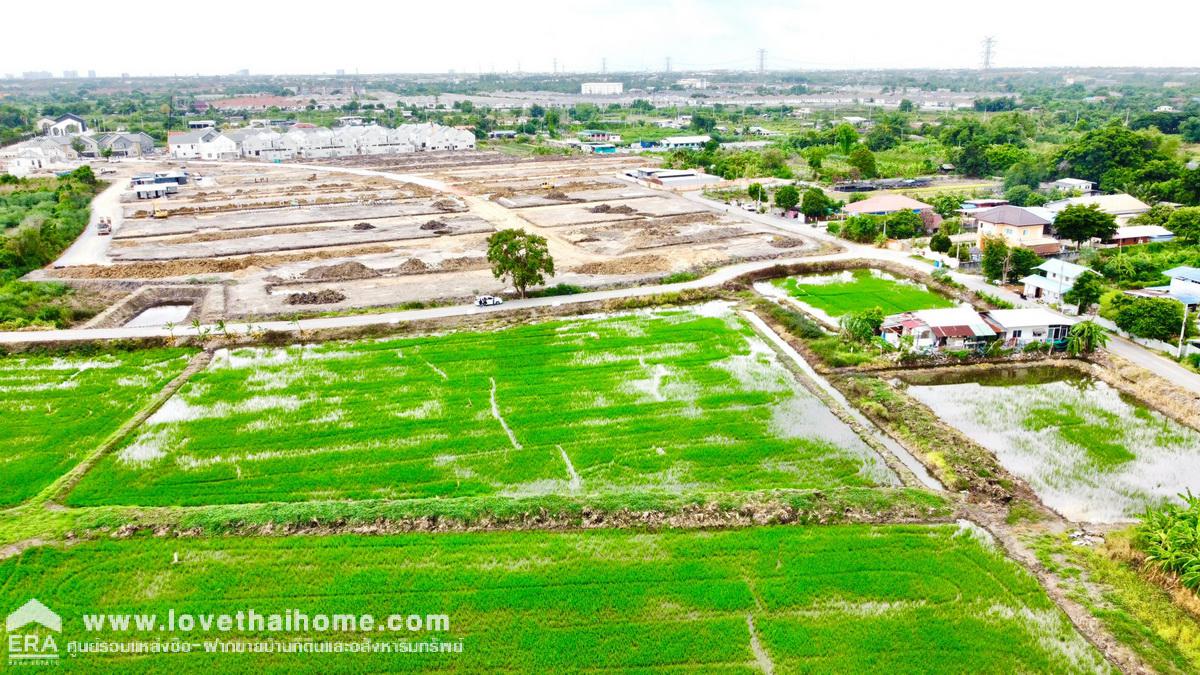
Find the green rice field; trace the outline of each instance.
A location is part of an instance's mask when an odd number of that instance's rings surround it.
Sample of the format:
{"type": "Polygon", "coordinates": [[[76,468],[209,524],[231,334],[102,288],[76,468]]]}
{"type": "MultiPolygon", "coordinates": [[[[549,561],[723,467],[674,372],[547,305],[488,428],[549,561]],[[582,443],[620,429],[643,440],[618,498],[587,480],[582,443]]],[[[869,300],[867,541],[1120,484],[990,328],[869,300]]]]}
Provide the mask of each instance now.
{"type": "Polygon", "coordinates": [[[969,527],[858,525],[644,533],[604,530],[565,533],[511,532],[364,537],[358,536],[92,540],[67,547],[40,547],[0,562],[0,607],[18,607],[33,596],[63,617],[59,641],[182,640],[196,645],[189,654],[143,655],[84,653],[60,662],[67,670],[285,672],[375,672],[401,670],[455,670],[471,672],[649,671],[730,672],[1004,672],[1105,673],[1112,670],[1029,576],[969,527]],[[203,617],[253,611],[264,616],[280,613],[369,615],[381,624],[389,614],[421,616],[420,630],[300,632],[315,641],[461,643],[461,652],[322,654],[211,653],[217,639],[255,643],[296,638],[297,634],[260,628],[203,629],[203,617]],[[170,611],[195,617],[192,631],[114,630],[106,617],[103,629],[84,631],[84,614],[151,615],[160,627],[170,611]],[[428,630],[429,615],[445,615],[449,628],[428,630]]]}
{"type": "Polygon", "coordinates": [[[613,494],[640,491],[688,492],[826,488],[896,484],[897,480],[863,441],[796,381],[769,346],[728,305],[716,303],[695,308],[549,322],[496,331],[275,349],[242,349],[219,353],[125,443],[88,473],[66,500],[71,505],[185,505],[340,499],[613,494]]]}
{"type": "Polygon", "coordinates": [[[1026,480],[1046,504],[1070,520],[1100,522],[1130,521],[1150,506],[1157,505],[1187,491],[1200,492],[1200,434],[1125,396],[1102,382],[1086,378],[1071,369],[1035,368],[984,376],[977,374],[944,375],[930,381],[915,381],[906,391],[947,421],[991,451],[1008,470],[1026,480]]]}
{"type": "Polygon", "coordinates": [[[953,307],[954,303],[949,299],[919,284],[873,269],[856,269],[829,275],[808,275],[778,279],[774,283],[785,290],[794,298],[821,311],[834,318],[855,312],[880,307],[886,315],[916,310],[953,307]]]}
{"type": "Polygon", "coordinates": [[[159,349],[90,356],[53,357],[43,356],[16,356],[0,358],[0,417],[3,421],[3,430],[0,434],[0,506],[10,506],[25,500],[44,488],[99,445],[125,422],[167,383],[183,371],[192,352],[172,349],[159,349]]]}

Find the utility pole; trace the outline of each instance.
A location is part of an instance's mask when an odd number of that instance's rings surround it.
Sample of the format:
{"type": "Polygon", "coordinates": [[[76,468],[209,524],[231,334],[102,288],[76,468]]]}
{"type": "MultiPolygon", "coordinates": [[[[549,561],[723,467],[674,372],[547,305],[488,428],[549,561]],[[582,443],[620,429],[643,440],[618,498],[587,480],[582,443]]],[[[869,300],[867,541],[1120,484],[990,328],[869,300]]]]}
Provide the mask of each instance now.
{"type": "Polygon", "coordinates": [[[983,55],[982,68],[985,72],[991,70],[994,49],[996,41],[993,36],[986,36],[983,42],[983,55]]]}
{"type": "Polygon", "coordinates": [[[1186,329],[1188,324],[1189,308],[1187,302],[1181,301],[1183,304],[1183,320],[1181,326],[1178,355],[1179,361],[1184,358],[1186,350],[1185,351],[1186,341],[1185,343],[1186,329]]]}

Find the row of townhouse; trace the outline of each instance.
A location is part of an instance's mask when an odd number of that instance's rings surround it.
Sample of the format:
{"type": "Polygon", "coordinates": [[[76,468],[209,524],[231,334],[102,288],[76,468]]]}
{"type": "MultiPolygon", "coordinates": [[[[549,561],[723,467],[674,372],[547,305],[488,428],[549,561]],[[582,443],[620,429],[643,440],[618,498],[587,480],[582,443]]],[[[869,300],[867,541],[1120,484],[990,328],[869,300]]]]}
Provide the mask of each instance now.
{"type": "Polygon", "coordinates": [[[267,161],[330,158],[364,155],[397,154],[426,151],[474,149],[476,137],[469,131],[430,123],[404,125],[394,128],[371,125],[328,128],[297,124],[284,133],[264,128],[249,128],[223,132],[210,128],[174,135],[168,141],[169,154],[174,158],[216,160],[242,157],[267,161]]]}

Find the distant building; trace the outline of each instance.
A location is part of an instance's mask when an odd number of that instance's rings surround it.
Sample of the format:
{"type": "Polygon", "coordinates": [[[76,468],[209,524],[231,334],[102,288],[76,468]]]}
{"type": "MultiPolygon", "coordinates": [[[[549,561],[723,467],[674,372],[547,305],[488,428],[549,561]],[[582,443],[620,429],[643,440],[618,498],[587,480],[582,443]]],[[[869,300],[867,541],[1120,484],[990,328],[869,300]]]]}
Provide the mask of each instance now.
{"type": "Polygon", "coordinates": [[[1095,192],[1096,183],[1082,179],[1070,178],[1062,178],[1045,184],[1044,188],[1052,190],[1059,190],[1065,192],[1078,192],[1082,195],[1089,195],[1095,192]]]}
{"type": "Polygon", "coordinates": [[[193,131],[171,135],[168,140],[168,151],[171,157],[179,159],[198,159],[211,160],[232,159],[239,156],[238,143],[211,127],[193,131]]]}
{"type": "Polygon", "coordinates": [[[932,206],[906,196],[895,194],[883,194],[863,200],[846,204],[842,211],[848,215],[885,215],[901,211],[912,211],[918,213],[925,211],[932,211],[932,206]]]}
{"type": "Polygon", "coordinates": [[[1097,206],[1100,210],[1118,217],[1128,217],[1145,213],[1150,210],[1150,206],[1129,194],[1121,193],[1116,194],[1083,196],[1051,202],[1044,207],[1055,214],[1072,205],[1097,206]]]}
{"type": "Polygon", "coordinates": [[[217,99],[209,101],[208,105],[219,110],[252,110],[263,111],[272,108],[278,108],[285,111],[302,110],[307,102],[301,99],[270,95],[256,95],[254,96],[240,96],[217,99]]]}
{"type": "Polygon", "coordinates": [[[660,145],[663,149],[668,150],[686,149],[699,150],[703,148],[712,138],[707,135],[695,135],[693,136],[672,136],[661,139],[660,145]]]}
{"type": "Polygon", "coordinates": [[[78,71],[74,70],[64,70],[61,76],[65,79],[78,79],[78,71]]]}
{"type": "Polygon", "coordinates": [[[1034,207],[1020,207],[1007,204],[971,213],[976,223],[977,246],[982,248],[985,237],[1000,237],[1010,246],[1027,248],[1041,255],[1056,255],[1062,252],[1062,243],[1047,233],[1052,223],[1053,215],[1045,210],[1034,207]]]}
{"type": "Polygon", "coordinates": [[[1026,308],[1006,310],[991,310],[982,315],[1006,347],[1019,348],[1031,343],[1037,342],[1057,344],[1062,343],[1066,338],[1070,328],[1075,322],[1071,319],[1044,308],[1026,308]]]}
{"type": "Polygon", "coordinates": [[[1128,225],[1118,227],[1116,233],[1104,243],[1115,245],[1119,247],[1157,242],[1165,242],[1174,239],[1174,233],[1159,225],[1128,225]]]}
{"type": "Polygon", "coordinates": [[[605,96],[622,94],[624,90],[622,82],[585,82],[581,84],[581,95],[601,95],[605,96]]]}
{"type": "Polygon", "coordinates": [[[1050,259],[1034,268],[1042,274],[1032,274],[1024,277],[1021,281],[1024,286],[1023,295],[1027,298],[1037,299],[1054,304],[1063,303],[1063,295],[1070,291],[1077,279],[1085,273],[1096,273],[1086,267],[1056,259],[1050,259]]]}
{"type": "Polygon", "coordinates": [[[88,128],[85,120],[82,117],[68,113],[54,118],[43,117],[35,122],[35,127],[40,134],[48,136],[67,136],[84,133],[88,128]]]}
{"type": "Polygon", "coordinates": [[[1162,274],[1171,280],[1168,286],[1151,287],[1126,291],[1127,294],[1140,297],[1156,297],[1173,299],[1185,305],[1190,313],[1200,310],[1200,268],[1183,266],[1167,270],[1162,274]]]}
{"type": "Polygon", "coordinates": [[[88,70],[87,73],[87,77],[91,79],[92,79],[96,78],[96,71],[94,70],[88,70]]]}
{"type": "Polygon", "coordinates": [[[647,167],[629,170],[625,172],[626,176],[651,185],[669,188],[688,189],[699,187],[709,184],[721,182],[721,178],[693,170],[683,170],[652,168],[647,167]]]}
{"type": "Polygon", "coordinates": [[[708,88],[709,84],[708,80],[703,78],[684,78],[677,81],[676,84],[686,89],[704,90],[708,88]]]}
{"type": "Polygon", "coordinates": [[[895,348],[901,346],[902,338],[909,337],[913,349],[920,351],[931,351],[941,349],[973,349],[980,350],[997,337],[995,330],[974,309],[963,307],[923,310],[892,315],[885,318],[880,330],[882,337],[895,348]]]}
{"type": "Polygon", "coordinates": [[[215,127],[215,120],[188,120],[188,127],[193,130],[211,128],[215,127]]]}
{"type": "Polygon", "coordinates": [[[585,130],[578,133],[581,140],[588,142],[608,142],[615,143],[620,142],[621,138],[620,134],[602,130],[585,130]]]}

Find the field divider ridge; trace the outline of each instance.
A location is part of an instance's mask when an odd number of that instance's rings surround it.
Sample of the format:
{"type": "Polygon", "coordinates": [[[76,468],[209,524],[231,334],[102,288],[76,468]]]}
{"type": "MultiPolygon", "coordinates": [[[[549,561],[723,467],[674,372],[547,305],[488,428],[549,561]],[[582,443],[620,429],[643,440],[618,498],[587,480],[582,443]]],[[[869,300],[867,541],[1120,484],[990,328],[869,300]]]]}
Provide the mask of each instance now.
{"type": "Polygon", "coordinates": [[[87,472],[104,457],[114,450],[163,405],[195,374],[206,368],[211,361],[213,354],[211,350],[202,350],[193,357],[183,371],[163,387],[151,400],[129,419],[107,437],[101,444],[67,472],[61,476],[30,500],[30,504],[46,504],[62,499],[70,490],[74,488],[87,472]]]}

